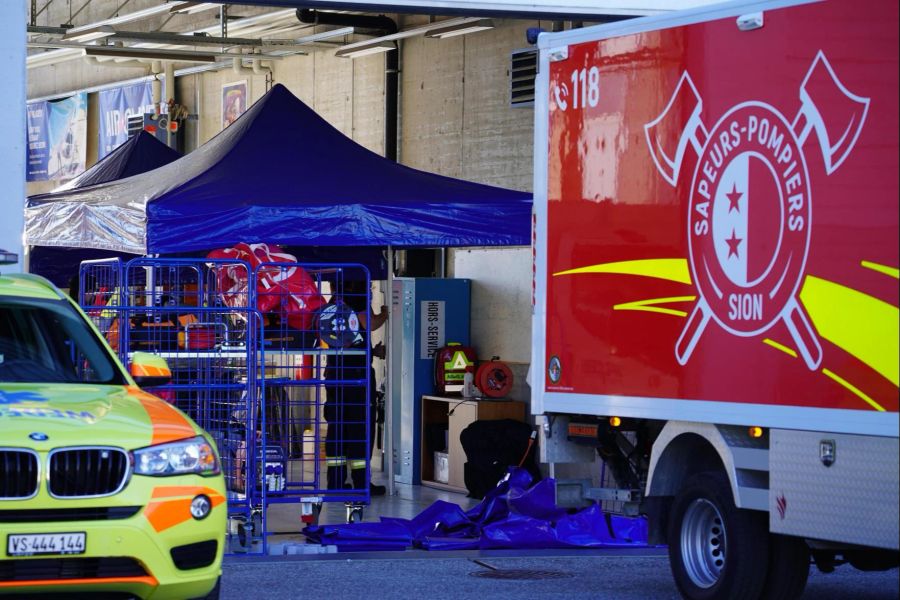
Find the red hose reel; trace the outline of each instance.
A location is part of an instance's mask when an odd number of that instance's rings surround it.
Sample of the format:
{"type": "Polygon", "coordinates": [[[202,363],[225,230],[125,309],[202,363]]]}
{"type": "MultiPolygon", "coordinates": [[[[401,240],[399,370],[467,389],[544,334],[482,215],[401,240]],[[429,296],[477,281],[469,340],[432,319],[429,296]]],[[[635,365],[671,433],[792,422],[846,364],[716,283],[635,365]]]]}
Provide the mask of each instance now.
{"type": "Polygon", "coordinates": [[[514,380],[513,373],[506,363],[500,361],[495,358],[490,361],[482,363],[478,368],[475,375],[475,384],[484,396],[492,398],[502,398],[508,395],[512,388],[514,380]]]}

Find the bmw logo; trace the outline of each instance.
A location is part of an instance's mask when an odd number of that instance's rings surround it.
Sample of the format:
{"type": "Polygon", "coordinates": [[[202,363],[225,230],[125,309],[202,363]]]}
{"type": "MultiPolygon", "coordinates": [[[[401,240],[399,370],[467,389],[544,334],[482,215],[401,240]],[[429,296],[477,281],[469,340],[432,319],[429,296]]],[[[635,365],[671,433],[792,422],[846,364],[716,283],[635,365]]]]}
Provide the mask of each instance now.
{"type": "Polygon", "coordinates": [[[48,435],[42,432],[34,432],[28,435],[31,440],[36,441],[48,441],[48,435]]]}

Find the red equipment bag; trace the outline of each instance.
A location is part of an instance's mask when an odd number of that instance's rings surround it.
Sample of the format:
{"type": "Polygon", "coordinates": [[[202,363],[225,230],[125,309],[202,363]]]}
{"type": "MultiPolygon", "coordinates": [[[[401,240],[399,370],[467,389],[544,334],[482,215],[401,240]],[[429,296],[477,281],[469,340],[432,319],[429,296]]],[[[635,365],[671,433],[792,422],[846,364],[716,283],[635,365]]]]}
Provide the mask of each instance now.
{"type": "Polygon", "coordinates": [[[473,348],[456,343],[449,343],[444,347],[440,348],[435,355],[435,383],[436,393],[444,395],[458,395],[462,393],[465,373],[470,372],[475,374],[475,364],[477,357],[473,348]]]}
{"type": "MultiPolygon", "coordinates": [[[[263,313],[276,312],[286,316],[289,327],[300,330],[311,330],[316,310],[327,304],[313,279],[299,264],[283,269],[275,266],[263,267],[257,273],[256,289],[258,310],[263,313]]],[[[239,243],[232,248],[212,251],[206,258],[246,261],[253,270],[265,263],[296,263],[296,257],[286,253],[277,245],[239,243]]],[[[242,269],[228,267],[217,271],[219,288],[222,292],[224,304],[233,307],[239,303],[246,307],[247,275],[242,269]]]]}

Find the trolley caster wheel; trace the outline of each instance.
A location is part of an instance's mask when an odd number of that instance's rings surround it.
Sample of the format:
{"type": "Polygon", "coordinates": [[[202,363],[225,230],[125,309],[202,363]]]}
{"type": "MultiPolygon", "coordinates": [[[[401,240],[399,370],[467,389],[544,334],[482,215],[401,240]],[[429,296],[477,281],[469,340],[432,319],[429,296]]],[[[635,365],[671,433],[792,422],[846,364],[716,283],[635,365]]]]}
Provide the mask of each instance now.
{"type": "Polygon", "coordinates": [[[252,512],[250,523],[251,527],[252,537],[261,537],[263,532],[262,521],[262,512],[252,512]]]}
{"type": "Polygon", "coordinates": [[[233,541],[237,543],[234,547],[234,551],[237,553],[247,553],[252,543],[252,524],[242,521],[237,524],[236,529],[236,533],[233,541]]]}
{"type": "Polygon", "coordinates": [[[363,518],[363,505],[352,505],[348,504],[346,507],[347,511],[347,523],[349,524],[357,522],[362,522],[363,518]]]}
{"type": "Polygon", "coordinates": [[[262,532],[262,514],[259,512],[253,512],[249,519],[239,519],[236,523],[234,540],[236,544],[235,552],[245,553],[249,551],[252,547],[254,540],[260,536],[262,532]]]}

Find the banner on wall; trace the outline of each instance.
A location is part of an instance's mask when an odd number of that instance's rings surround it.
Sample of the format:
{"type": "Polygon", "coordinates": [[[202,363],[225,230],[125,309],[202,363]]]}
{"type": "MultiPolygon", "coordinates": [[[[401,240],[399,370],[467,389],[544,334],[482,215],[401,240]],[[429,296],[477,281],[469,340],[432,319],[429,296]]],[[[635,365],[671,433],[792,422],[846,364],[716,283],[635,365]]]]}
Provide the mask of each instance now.
{"type": "Polygon", "coordinates": [[[28,104],[26,112],[28,138],[26,176],[26,181],[62,180],[71,179],[84,171],[86,160],[87,94],[81,93],[62,100],[33,102],[28,104]]]}
{"type": "Polygon", "coordinates": [[[104,157],[128,139],[127,121],[130,116],[154,112],[151,82],[145,82],[127,86],[99,91],[99,133],[98,160],[104,157]]]}

